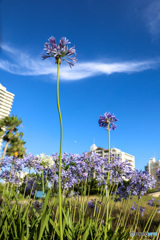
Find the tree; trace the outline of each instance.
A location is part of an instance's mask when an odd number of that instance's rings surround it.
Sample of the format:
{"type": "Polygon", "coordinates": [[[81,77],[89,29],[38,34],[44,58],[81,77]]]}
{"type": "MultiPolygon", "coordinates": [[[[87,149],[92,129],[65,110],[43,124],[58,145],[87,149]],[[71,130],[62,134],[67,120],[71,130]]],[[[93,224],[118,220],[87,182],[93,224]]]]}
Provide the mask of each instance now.
{"type": "Polygon", "coordinates": [[[16,133],[12,139],[10,140],[10,144],[8,148],[7,147],[6,155],[9,156],[13,156],[19,158],[23,158],[24,155],[26,155],[26,151],[25,153],[26,148],[24,148],[24,144],[27,143],[23,141],[22,136],[23,138],[23,134],[21,131],[20,133],[16,132],[16,133]]]}
{"type": "Polygon", "coordinates": [[[6,117],[1,120],[0,121],[0,134],[1,138],[3,135],[3,140],[6,141],[6,144],[3,151],[2,158],[2,159],[4,158],[9,144],[11,140],[15,137],[14,133],[16,134],[18,131],[17,127],[22,123],[22,120],[17,118],[17,116],[8,116],[6,117]]]}

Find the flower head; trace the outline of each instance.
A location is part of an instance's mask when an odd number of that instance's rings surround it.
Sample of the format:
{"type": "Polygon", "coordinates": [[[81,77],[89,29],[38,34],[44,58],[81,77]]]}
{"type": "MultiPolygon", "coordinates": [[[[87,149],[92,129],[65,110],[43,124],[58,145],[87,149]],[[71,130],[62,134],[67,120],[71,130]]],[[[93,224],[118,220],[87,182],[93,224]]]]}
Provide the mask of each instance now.
{"type": "Polygon", "coordinates": [[[35,201],[34,203],[33,201],[33,207],[40,210],[42,207],[43,203],[42,202],[40,203],[39,201],[35,201]]]}
{"type": "Polygon", "coordinates": [[[105,114],[104,112],[104,116],[100,116],[99,119],[99,121],[98,122],[100,127],[103,127],[107,129],[108,131],[108,124],[110,129],[111,129],[111,126],[113,130],[115,130],[117,126],[113,123],[119,120],[115,118],[114,113],[112,116],[110,112],[106,112],[105,114]]]}
{"type": "Polygon", "coordinates": [[[37,155],[38,160],[40,161],[40,166],[41,164],[44,168],[48,168],[46,167],[51,168],[55,165],[53,164],[55,164],[53,160],[52,156],[48,156],[42,153],[42,154],[39,155],[41,156],[37,155]]]}
{"type": "Polygon", "coordinates": [[[68,48],[68,44],[70,44],[69,40],[66,39],[66,37],[62,37],[59,42],[59,44],[57,47],[56,40],[52,35],[48,40],[50,42],[46,42],[44,46],[44,50],[46,51],[46,55],[44,54],[42,54],[42,58],[43,60],[49,57],[54,57],[56,61],[57,65],[58,64],[58,59],[60,59],[60,61],[59,63],[61,63],[61,60],[65,61],[69,63],[70,67],[74,66],[77,60],[76,57],[76,51],[74,46],[69,49],[68,48]],[[72,56],[73,55],[75,56],[72,56]]]}
{"type": "Polygon", "coordinates": [[[160,168],[158,168],[156,172],[157,177],[160,182],[160,168]]]}
{"type": "Polygon", "coordinates": [[[159,210],[158,208],[157,213],[160,214],[160,209],[159,210]]]}
{"type": "Polygon", "coordinates": [[[140,211],[142,218],[143,216],[145,211],[145,207],[140,206],[139,209],[139,213],[140,211]]]}
{"type": "MultiPolygon", "coordinates": [[[[145,207],[139,206],[139,213],[140,211],[142,218],[143,216],[145,211],[145,207]]],[[[134,205],[132,205],[130,211],[134,210],[136,213],[137,209],[137,205],[134,201],[134,205]]]]}
{"type": "Polygon", "coordinates": [[[148,205],[153,206],[154,206],[154,203],[155,199],[153,197],[152,199],[148,201],[148,205]]]}

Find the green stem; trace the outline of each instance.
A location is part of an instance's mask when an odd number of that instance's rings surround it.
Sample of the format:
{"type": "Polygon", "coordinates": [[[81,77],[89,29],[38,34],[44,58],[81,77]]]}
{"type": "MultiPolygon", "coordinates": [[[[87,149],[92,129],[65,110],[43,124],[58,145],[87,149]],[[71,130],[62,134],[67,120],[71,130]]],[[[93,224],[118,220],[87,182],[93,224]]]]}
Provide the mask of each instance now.
{"type": "Polygon", "coordinates": [[[63,236],[62,221],[62,209],[61,192],[61,163],[62,147],[62,143],[63,131],[62,120],[60,107],[59,100],[59,72],[60,58],[58,58],[57,75],[57,104],[59,116],[60,122],[60,148],[59,165],[59,216],[60,232],[60,239],[63,240],[63,236]]]}
{"type": "MultiPolygon", "coordinates": [[[[138,218],[136,218],[138,214],[139,210],[139,202],[140,198],[138,196],[138,200],[137,207],[135,215],[133,224],[131,230],[132,231],[135,227],[136,219],[138,218]]],[[[139,219],[139,216],[138,217],[139,219]]]]}
{"type": "Polygon", "coordinates": [[[29,174],[30,176],[31,167],[30,167],[28,176],[27,177],[26,176],[27,180],[24,191],[23,198],[25,198],[26,189],[28,182],[29,174]]]}
{"type": "MultiPolygon", "coordinates": [[[[108,173],[107,184],[108,182],[107,195],[108,201],[107,206],[106,221],[106,226],[108,224],[109,212],[109,180],[110,170],[108,173]]],[[[108,125],[108,163],[110,163],[110,131],[109,122],[108,125]]]]}
{"type": "Polygon", "coordinates": [[[159,198],[156,199],[158,200],[156,200],[154,208],[153,208],[150,216],[144,229],[143,232],[145,232],[146,228],[148,228],[147,231],[148,232],[150,228],[150,226],[156,213],[157,213],[157,204],[159,200],[159,198]]]}
{"type": "Polygon", "coordinates": [[[42,184],[43,196],[43,201],[44,199],[44,170],[42,170],[42,184]]]}
{"type": "Polygon", "coordinates": [[[7,188],[7,193],[10,185],[10,181],[13,169],[14,162],[14,158],[13,157],[12,165],[11,169],[10,176],[7,188]]]}

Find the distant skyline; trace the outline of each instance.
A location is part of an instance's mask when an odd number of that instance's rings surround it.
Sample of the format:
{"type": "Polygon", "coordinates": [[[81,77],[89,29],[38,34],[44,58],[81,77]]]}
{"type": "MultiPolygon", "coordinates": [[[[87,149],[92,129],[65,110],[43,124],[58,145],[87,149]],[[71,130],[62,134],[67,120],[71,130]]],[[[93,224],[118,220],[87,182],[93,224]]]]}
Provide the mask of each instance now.
{"type": "Polygon", "coordinates": [[[23,138],[26,142],[27,153],[35,155],[43,153],[49,155],[55,152],[59,153],[60,143],[60,130],[56,98],[56,78],[57,66],[53,58],[42,61],[41,55],[45,44],[50,36],[54,36],[58,42],[63,36],[70,40],[70,46],[75,46],[77,53],[78,62],[72,69],[63,61],[60,67],[60,104],[62,113],[63,129],[63,141],[62,152],[81,153],[90,150],[90,146],[95,143],[97,147],[108,148],[108,142],[107,131],[99,127],[98,122],[99,116],[107,112],[114,113],[119,120],[116,130],[111,132],[111,146],[135,156],[135,168],[143,170],[151,157],[160,158],[159,138],[160,134],[160,41],[160,2],[156,0],[146,0],[136,1],[126,0],[122,1],[114,0],[110,1],[102,0],[98,1],[92,0],[72,1],[74,0],[55,2],[50,0],[30,1],[21,1],[1,0],[0,5],[1,20],[0,65],[0,82],[7,90],[15,95],[11,113],[17,116],[23,120],[20,130],[24,132],[23,138]]]}

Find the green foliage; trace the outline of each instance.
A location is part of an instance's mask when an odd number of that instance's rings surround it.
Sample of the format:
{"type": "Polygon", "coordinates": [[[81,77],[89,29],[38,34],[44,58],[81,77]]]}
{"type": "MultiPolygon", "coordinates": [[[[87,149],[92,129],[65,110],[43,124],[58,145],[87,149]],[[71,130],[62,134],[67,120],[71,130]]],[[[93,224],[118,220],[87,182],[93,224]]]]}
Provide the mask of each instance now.
{"type": "Polygon", "coordinates": [[[3,192],[4,186],[4,184],[2,183],[0,183],[0,192],[3,192]]]}
{"type": "Polygon", "coordinates": [[[154,189],[148,189],[147,193],[153,193],[157,191],[157,190],[153,188],[154,189]]]}
{"type": "MultiPolygon", "coordinates": [[[[32,173],[25,175],[25,176],[21,185],[19,188],[21,194],[24,194],[26,183],[25,185],[25,181],[27,180],[27,176],[28,178],[32,178],[36,179],[36,189],[37,191],[41,191],[42,189],[42,178],[40,174],[36,173],[32,173]]],[[[49,187],[47,186],[45,186],[45,192],[48,192],[49,191],[49,187]]],[[[26,196],[30,195],[31,191],[26,191],[25,196],[26,196]]]]}
{"type": "MultiPolygon", "coordinates": [[[[29,200],[27,205],[20,205],[15,194],[14,197],[15,202],[11,206],[11,202],[6,198],[2,206],[3,208],[0,212],[0,240],[20,239],[27,240],[60,240],[60,233],[59,220],[58,213],[59,215],[58,198],[54,200],[52,205],[50,199],[50,195],[51,191],[48,191],[46,198],[43,203],[42,209],[38,209],[38,207],[33,207],[32,202],[29,200]]],[[[102,215],[98,218],[98,211],[96,216],[93,218],[93,213],[89,214],[88,209],[86,213],[85,211],[84,220],[81,214],[81,208],[76,199],[74,202],[68,201],[63,203],[62,213],[63,229],[63,239],[66,240],[119,240],[126,240],[130,239],[130,228],[125,229],[121,224],[116,231],[115,224],[116,219],[112,217],[109,218],[107,224],[103,223],[102,225],[102,215]],[[77,204],[76,220],[73,219],[73,212],[75,204],[77,204]]],[[[149,199],[143,198],[147,201],[149,199]]],[[[105,211],[102,209],[102,213],[105,211]]],[[[104,202],[104,206],[106,205],[104,202]]],[[[141,232],[144,230],[140,230],[141,232]]]]}
{"type": "Polygon", "coordinates": [[[8,116],[0,120],[0,134],[1,138],[3,135],[3,139],[6,143],[6,144],[3,150],[2,159],[5,155],[7,150],[7,155],[9,156],[17,156],[21,158],[25,155],[25,148],[22,146],[26,143],[21,139],[23,135],[23,133],[22,132],[18,133],[18,128],[17,128],[22,122],[23,121],[16,116],[8,116]],[[8,146],[10,143],[10,147],[8,146]],[[8,147],[8,151],[7,149],[8,147]],[[15,154],[16,152],[16,155],[15,154]]]}
{"type": "MultiPolygon", "coordinates": [[[[96,179],[93,178],[91,179],[87,182],[86,192],[87,196],[88,194],[93,195],[98,194],[99,192],[99,190],[97,186],[98,182],[96,179]]],[[[74,187],[74,191],[76,192],[80,192],[78,193],[82,194],[84,193],[84,189],[85,181],[81,181],[80,185],[75,185],[74,187]]],[[[68,193],[69,193],[72,191],[70,190],[68,193]]]]}
{"type": "Polygon", "coordinates": [[[26,153],[25,150],[27,149],[22,146],[27,142],[25,142],[22,140],[23,134],[22,132],[18,133],[17,131],[16,133],[10,141],[10,144],[8,148],[7,147],[6,155],[9,156],[15,156],[16,153],[16,157],[20,158],[24,158],[22,157],[27,154],[26,153]]]}

